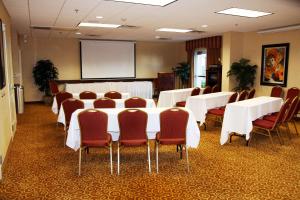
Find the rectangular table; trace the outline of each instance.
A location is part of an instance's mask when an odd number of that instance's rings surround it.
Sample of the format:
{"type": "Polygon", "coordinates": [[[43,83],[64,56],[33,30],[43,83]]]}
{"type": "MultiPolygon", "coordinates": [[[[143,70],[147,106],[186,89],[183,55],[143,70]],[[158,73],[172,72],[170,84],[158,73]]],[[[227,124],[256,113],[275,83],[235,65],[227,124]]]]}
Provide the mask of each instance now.
{"type": "MultiPolygon", "coordinates": [[[[65,115],[64,110],[62,107],[59,112],[59,113],[58,117],[57,122],[61,123],[65,125],[65,115]]],[[[125,99],[114,99],[114,100],[116,103],[116,108],[125,108],[125,99]]],[[[93,100],[80,100],[84,102],[84,107],[85,109],[94,108],[93,102],[95,101],[93,100]]],[[[153,99],[145,99],[146,101],[146,108],[155,108],[156,106],[156,105],[153,99]]]]}
{"type": "Polygon", "coordinates": [[[230,97],[234,92],[216,92],[218,93],[213,93],[195,96],[192,96],[188,97],[185,107],[190,109],[193,113],[195,117],[195,119],[201,123],[201,124],[205,122],[206,114],[208,110],[214,108],[224,106],[226,105],[230,97]]]}
{"type": "MultiPolygon", "coordinates": [[[[58,107],[56,98],[54,98],[53,101],[52,107],[52,111],[54,114],[58,114],[58,107]]],[[[125,99],[130,98],[130,94],[128,93],[121,93],[122,97],[122,99],[125,99]]],[[[101,98],[105,96],[103,95],[106,93],[97,93],[96,92],[97,98],[101,98]]],[[[74,98],[79,99],[79,93],[72,93],[73,97],[74,98]]]]}
{"type": "MultiPolygon", "coordinates": [[[[175,106],[177,102],[184,101],[186,101],[189,96],[191,96],[191,93],[194,88],[184,88],[186,89],[181,89],[162,91],[160,92],[158,102],[157,107],[171,107],[175,106]]],[[[201,88],[201,92],[200,93],[202,92],[204,88],[201,88]]]]}
{"type": "MultiPolygon", "coordinates": [[[[71,118],[66,144],[68,146],[76,151],[80,148],[80,131],[78,121],[78,114],[85,109],[79,109],[73,113],[71,118]]],[[[147,134],[149,139],[155,139],[156,133],[160,131],[160,113],[168,108],[143,108],[139,110],[142,110],[148,113],[147,130],[147,134]]],[[[188,147],[197,148],[200,141],[200,131],[198,127],[197,123],[192,113],[189,109],[183,109],[189,112],[189,117],[186,132],[186,142],[188,147]]],[[[108,126],[107,130],[112,136],[112,141],[117,141],[119,137],[119,128],[118,121],[117,117],[120,112],[125,109],[119,108],[113,109],[98,109],[108,114],[108,126]]]]}
{"type": "Polygon", "coordinates": [[[226,143],[230,134],[230,133],[234,132],[246,136],[246,140],[249,140],[250,136],[250,132],[251,132],[253,128],[252,121],[253,121],[265,115],[279,111],[281,107],[283,101],[281,98],[275,97],[261,96],[263,97],[259,97],[247,100],[237,102],[233,103],[227,104],[224,115],[222,128],[220,141],[221,145],[226,143]]]}

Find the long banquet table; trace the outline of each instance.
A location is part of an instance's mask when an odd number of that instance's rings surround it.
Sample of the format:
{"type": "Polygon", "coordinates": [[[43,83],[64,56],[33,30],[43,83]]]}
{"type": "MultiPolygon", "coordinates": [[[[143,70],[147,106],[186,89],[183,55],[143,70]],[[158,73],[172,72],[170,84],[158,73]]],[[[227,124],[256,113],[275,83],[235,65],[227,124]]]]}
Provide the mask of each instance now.
{"type": "Polygon", "coordinates": [[[259,97],[247,100],[237,102],[233,103],[227,104],[224,115],[222,128],[220,141],[221,145],[225,144],[229,137],[230,133],[234,132],[246,136],[246,140],[249,140],[251,132],[253,128],[252,121],[253,121],[265,115],[275,112],[279,111],[283,101],[281,98],[273,97],[261,96],[263,97],[259,97]]]}
{"type": "MultiPolygon", "coordinates": [[[[156,133],[160,131],[160,119],[159,117],[161,112],[168,108],[140,108],[148,114],[147,128],[147,134],[149,139],[155,139],[156,133]]],[[[80,148],[80,131],[77,117],[80,112],[85,109],[79,109],[72,114],[69,128],[68,133],[66,144],[68,146],[76,151],[80,148]]],[[[182,108],[189,112],[189,117],[186,132],[186,142],[188,147],[197,148],[200,141],[200,131],[198,127],[197,123],[191,111],[188,109],[182,108]]],[[[120,112],[124,110],[124,108],[115,108],[113,109],[97,109],[106,113],[107,113],[108,117],[108,125],[107,130],[112,136],[112,141],[117,141],[119,137],[119,128],[118,121],[117,117],[120,112]]]]}
{"type": "Polygon", "coordinates": [[[235,92],[216,92],[218,93],[213,93],[195,96],[191,96],[187,99],[185,107],[190,109],[193,113],[195,117],[195,119],[201,123],[201,124],[205,122],[206,114],[208,110],[214,108],[224,106],[226,105],[229,99],[229,97],[235,92]]]}
{"type": "Polygon", "coordinates": [[[65,91],[72,93],[78,93],[82,92],[86,90],[92,91],[96,93],[105,93],[109,91],[117,91],[123,93],[128,93],[132,96],[136,96],[149,99],[152,98],[153,92],[153,87],[152,82],[148,81],[138,81],[134,82],[105,82],[85,83],[66,84],[65,89],[65,91]]]}
{"type": "MultiPolygon", "coordinates": [[[[54,98],[53,101],[52,107],[52,111],[54,114],[58,114],[58,107],[56,98],[54,98]]],[[[122,97],[122,99],[126,99],[130,97],[130,94],[128,93],[121,93],[122,97]]],[[[96,93],[97,97],[97,98],[101,98],[105,96],[103,95],[106,93],[96,93]]],[[[79,99],[79,93],[72,93],[73,97],[74,98],[79,99]]]]}
{"type": "MultiPolygon", "coordinates": [[[[59,112],[59,113],[58,117],[57,122],[61,123],[65,125],[65,115],[64,110],[62,107],[59,112]]],[[[95,101],[90,99],[88,100],[80,100],[84,102],[84,107],[85,109],[94,108],[93,102],[95,101]]],[[[114,99],[114,100],[116,104],[116,108],[125,108],[125,99],[114,99]]],[[[155,103],[153,99],[145,99],[146,101],[146,108],[154,108],[156,107],[155,103]]]]}

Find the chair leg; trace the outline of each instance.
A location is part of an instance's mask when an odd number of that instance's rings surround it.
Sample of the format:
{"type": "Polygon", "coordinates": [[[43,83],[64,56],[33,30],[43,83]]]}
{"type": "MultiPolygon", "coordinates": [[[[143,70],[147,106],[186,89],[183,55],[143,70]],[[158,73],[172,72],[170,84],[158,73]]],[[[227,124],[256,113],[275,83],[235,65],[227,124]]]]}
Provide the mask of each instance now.
{"type": "Polygon", "coordinates": [[[158,145],[159,145],[157,141],[156,141],[155,145],[156,143],[156,170],[158,174],[158,145]]]}
{"type": "Polygon", "coordinates": [[[207,126],[205,121],[203,124],[204,126],[204,130],[207,130],[207,126]]]}
{"type": "Polygon", "coordinates": [[[149,140],[147,143],[148,159],[148,163],[149,173],[151,173],[151,164],[150,155],[150,151],[149,140]]]}
{"type": "Polygon", "coordinates": [[[291,140],[291,132],[287,121],[285,124],[287,130],[287,134],[290,140],[291,140]]]}
{"type": "Polygon", "coordinates": [[[186,155],[187,167],[188,172],[190,172],[189,165],[188,152],[188,148],[185,144],[186,155]]]}
{"type": "Polygon", "coordinates": [[[273,141],[270,130],[267,130],[269,135],[270,140],[272,144],[273,147],[274,145],[273,141]]]}
{"type": "Polygon", "coordinates": [[[279,127],[276,127],[276,131],[280,144],[284,144],[283,139],[282,137],[281,139],[279,127]]]}
{"type": "Polygon", "coordinates": [[[119,142],[118,143],[117,156],[117,170],[119,176],[120,173],[120,155],[119,142]]]}
{"type": "Polygon", "coordinates": [[[64,148],[66,145],[67,133],[67,129],[65,128],[64,142],[64,148]]]}
{"type": "Polygon", "coordinates": [[[182,145],[179,145],[180,153],[180,159],[182,159],[183,155],[182,156],[183,152],[182,145]]]}
{"type": "Polygon", "coordinates": [[[296,120],[292,120],[293,123],[296,131],[296,134],[299,135],[295,121],[296,120]]]}
{"type": "Polygon", "coordinates": [[[112,157],[112,143],[110,143],[110,162],[111,174],[113,174],[113,170],[112,157]]]}
{"type": "Polygon", "coordinates": [[[82,148],[80,146],[79,153],[79,162],[78,175],[79,177],[81,174],[81,152],[82,148]]]}

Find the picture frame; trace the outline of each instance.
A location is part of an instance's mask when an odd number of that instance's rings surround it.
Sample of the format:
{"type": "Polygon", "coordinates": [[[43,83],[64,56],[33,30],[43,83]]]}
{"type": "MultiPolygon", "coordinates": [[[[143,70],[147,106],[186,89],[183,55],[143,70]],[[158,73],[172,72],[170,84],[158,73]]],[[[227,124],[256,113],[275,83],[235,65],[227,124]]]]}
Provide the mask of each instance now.
{"type": "Polygon", "coordinates": [[[6,77],[5,68],[4,51],[4,47],[3,30],[3,26],[1,18],[0,20],[0,89],[3,89],[5,87],[6,83],[6,77]]]}
{"type": "Polygon", "coordinates": [[[262,48],[261,69],[261,79],[260,84],[263,85],[267,85],[272,86],[277,85],[282,87],[286,87],[287,83],[288,74],[288,70],[289,48],[289,43],[280,43],[282,44],[277,44],[263,45],[262,48]]]}

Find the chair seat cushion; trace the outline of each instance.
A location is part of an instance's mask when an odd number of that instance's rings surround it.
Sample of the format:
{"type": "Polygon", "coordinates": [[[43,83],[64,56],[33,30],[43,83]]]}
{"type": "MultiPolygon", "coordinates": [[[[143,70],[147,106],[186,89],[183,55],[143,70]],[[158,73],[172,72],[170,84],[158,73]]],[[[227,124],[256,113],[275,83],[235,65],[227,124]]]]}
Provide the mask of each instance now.
{"type": "Polygon", "coordinates": [[[264,116],[263,119],[266,120],[274,122],[276,121],[277,117],[276,115],[266,115],[268,116],[264,116]]]}
{"type": "Polygon", "coordinates": [[[216,108],[214,109],[212,109],[208,110],[208,114],[216,115],[219,116],[223,116],[225,111],[226,110],[216,108]]]}
{"type": "Polygon", "coordinates": [[[156,135],[156,139],[160,144],[167,145],[171,145],[184,144],[186,143],[185,138],[161,138],[161,135],[159,131],[156,135]]]}
{"type": "Polygon", "coordinates": [[[146,145],[147,143],[147,139],[137,139],[133,140],[122,140],[118,141],[120,142],[120,145],[127,146],[135,146],[146,145]]]}
{"type": "Polygon", "coordinates": [[[108,134],[106,139],[101,140],[97,140],[91,139],[90,140],[86,139],[82,141],[82,146],[89,147],[96,147],[109,146],[110,142],[111,144],[112,138],[110,134],[108,134]]]}
{"type": "Polygon", "coordinates": [[[254,121],[253,120],[253,125],[258,127],[268,129],[272,129],[274,124],[274,122],[262,119],[258,119],[254,121]]]}
{"type": "Polygon", "coordinates": [[[186,101],[180,101],[182,102],[177,102],[176,105],[178,107],[185,107],[186,103],[186,101]]]}

